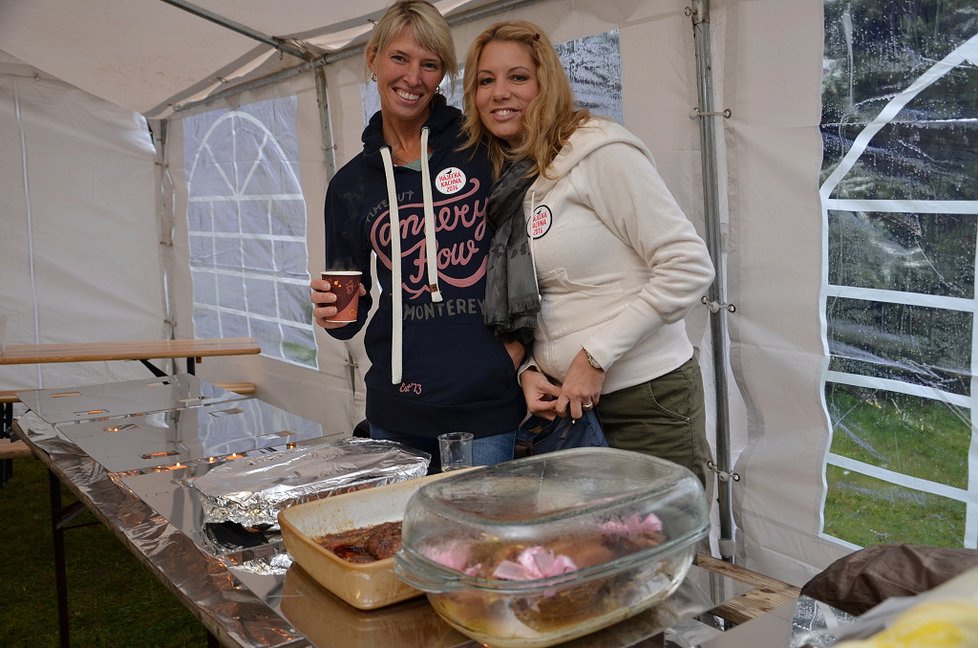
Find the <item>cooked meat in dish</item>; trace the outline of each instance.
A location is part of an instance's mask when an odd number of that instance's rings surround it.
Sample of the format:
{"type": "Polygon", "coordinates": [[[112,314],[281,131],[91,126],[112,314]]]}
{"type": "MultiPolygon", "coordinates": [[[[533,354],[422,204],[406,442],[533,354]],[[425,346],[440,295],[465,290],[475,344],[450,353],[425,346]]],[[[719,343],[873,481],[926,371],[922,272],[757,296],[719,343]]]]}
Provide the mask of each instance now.
{"type": "Polygon", "coordinates": [[[314,538],[317,543],[344,560],[355,563],[367,563],[391,557],[401,548],[401,521],[395,521],[321,536],[314,538]]]}

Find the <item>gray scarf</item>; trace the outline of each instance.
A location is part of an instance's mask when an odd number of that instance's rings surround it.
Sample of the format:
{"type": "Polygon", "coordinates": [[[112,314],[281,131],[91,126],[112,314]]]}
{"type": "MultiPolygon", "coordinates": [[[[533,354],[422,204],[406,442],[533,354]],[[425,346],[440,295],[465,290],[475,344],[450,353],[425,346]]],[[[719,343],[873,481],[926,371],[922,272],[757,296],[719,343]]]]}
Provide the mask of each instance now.
{"type": "Polygon", "coordinates": [[[540,300],[523,213],[523,199],[526,191],[535,179],[536,174],[526,175],[534,164],[525,158],[509,166],[494,185],[488,203],[488,218],[495,231],[489,251],[484,319],[497,338],[503,341],[517,340],[527,346],[532,343],[540,300]]]}

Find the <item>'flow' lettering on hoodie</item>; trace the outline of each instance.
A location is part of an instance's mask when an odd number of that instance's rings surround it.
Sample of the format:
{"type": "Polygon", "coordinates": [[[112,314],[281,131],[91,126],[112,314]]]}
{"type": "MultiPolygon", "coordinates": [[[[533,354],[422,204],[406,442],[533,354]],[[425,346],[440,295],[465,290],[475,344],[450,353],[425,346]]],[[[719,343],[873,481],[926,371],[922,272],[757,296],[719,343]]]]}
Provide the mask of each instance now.
{"type": "MultiPolygon", "coordinates": [[[[487,200],[468,202],[468,198],[480,189],[479,179],[470,178],[470,191],[433,204],[435,232],[458,232],[454,237],[442,237],[439,241],[437,264],[440,280],[457,287],[469,287],[480,281],[485,275],[487,266],[486,255],[481,253],[482,248],[490,243],[486,216],[487,200]]],[[[402,244],[401,257],[412,270],[402,273],[402,290],[407,301],[416,299],[428,293],[426,271],[426,247],[424,239],[424,222],[423,205],[419,202],[398,205],[402,244]]],[[[373,221],[370,234],[372,245],[380,262],[387,268],[392,268],[390,257],[391,241],[389,212],[384,211],[373,221]]]]}

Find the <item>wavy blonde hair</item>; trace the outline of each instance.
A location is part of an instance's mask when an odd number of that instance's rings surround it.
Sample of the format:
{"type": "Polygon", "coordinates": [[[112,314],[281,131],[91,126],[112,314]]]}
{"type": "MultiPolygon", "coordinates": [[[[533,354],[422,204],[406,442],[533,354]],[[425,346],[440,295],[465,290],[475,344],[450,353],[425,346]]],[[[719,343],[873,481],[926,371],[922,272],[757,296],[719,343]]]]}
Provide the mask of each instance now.
{"type": "Polygon", "coordinates": [[[495,23],[478,35],[469,47],[465,63],[463,90],[465,110],[463,128],[465,140],[462,148],[473,148],[481,143],[486,145],[492,162],[494,175],[497,179],[507,161],[529,158],[535,162],[535,172],[548,178],[547,169],[573,132],[590,116],[588,110],[576,108],[569,78],[549,38],[537,25],[529,21],[515,20],[495,23]],[[483,50],[487,44],[496,41],[510,41],[522,44],[529,48],[539,82],[539,93],[528,105],[522,115],[523,141],[515,147],[509,148],[504,141],[494,136],[482,123],[475,102],[478,85],[478,65],[483,50]]]}

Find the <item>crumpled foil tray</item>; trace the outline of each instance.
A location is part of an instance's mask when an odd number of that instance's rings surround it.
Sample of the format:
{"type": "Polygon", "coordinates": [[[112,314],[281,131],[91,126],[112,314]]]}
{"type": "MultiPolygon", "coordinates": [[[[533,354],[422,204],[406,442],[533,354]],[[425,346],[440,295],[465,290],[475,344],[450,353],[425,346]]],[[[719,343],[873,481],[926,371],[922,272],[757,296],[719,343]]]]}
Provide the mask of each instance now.
{"type": "Polygon", "coordinates": [[[309,447],[298,447],[278,452],[246,457],[225,463],[190,481],[189,485],[201,495],[205,523],[214,524],[230,521],[246,527],[276,527],[278,512],[285,507],[355,490],[395,483],[425,476],[431,456],[391,441],[347,438],[337,442],[309,447]]]}

